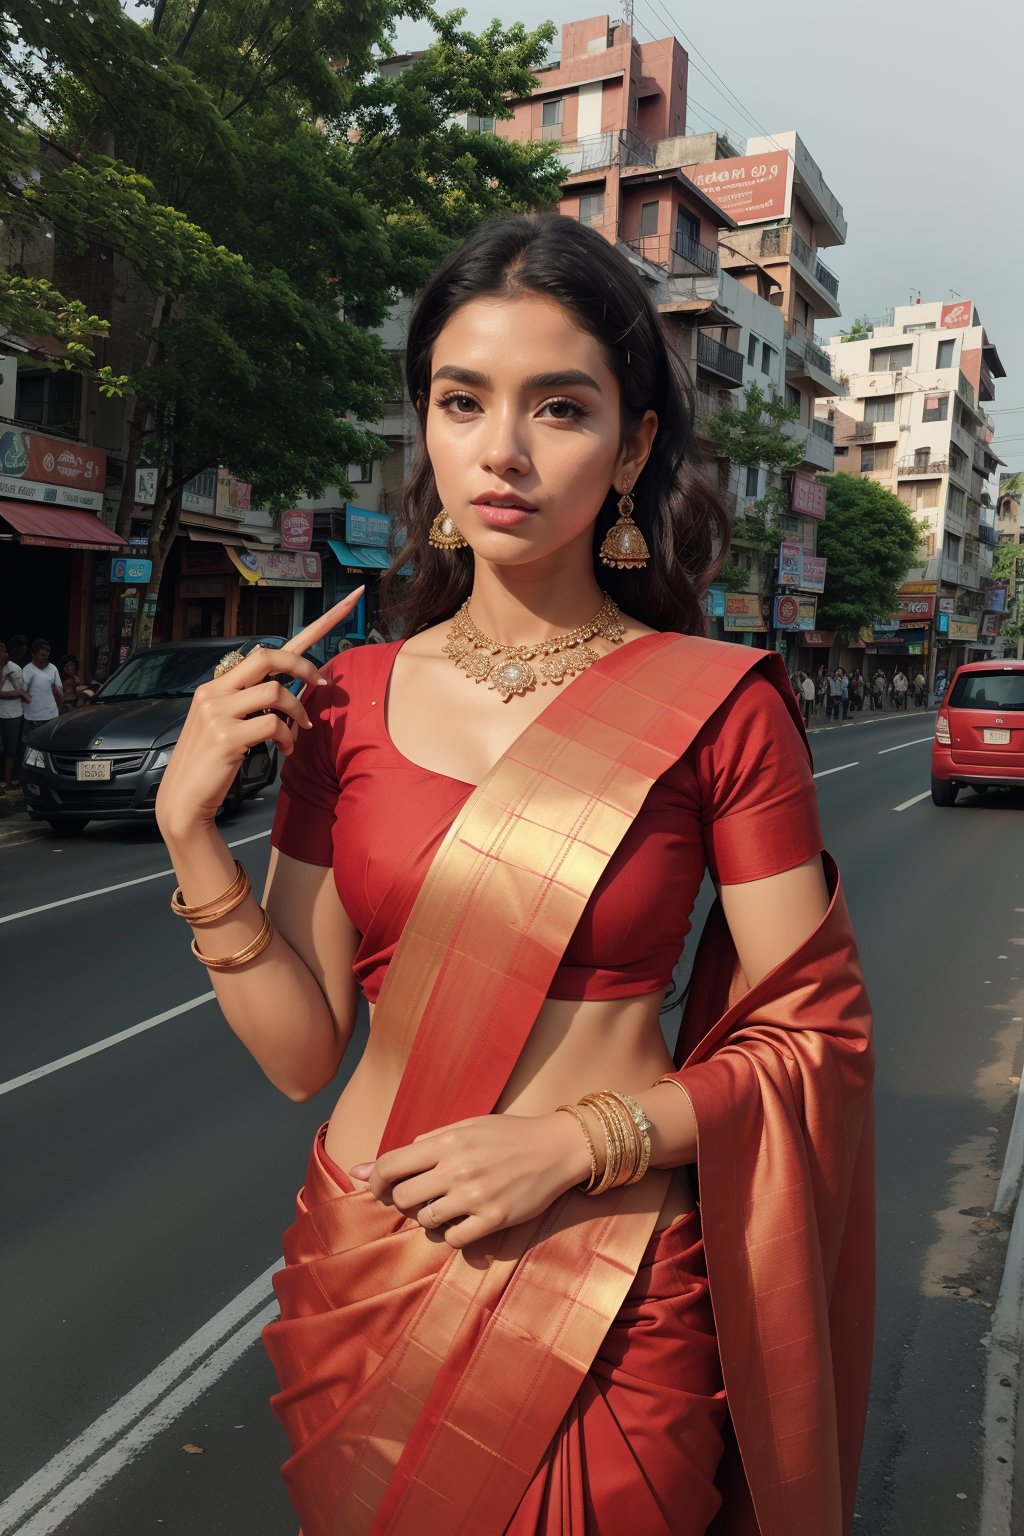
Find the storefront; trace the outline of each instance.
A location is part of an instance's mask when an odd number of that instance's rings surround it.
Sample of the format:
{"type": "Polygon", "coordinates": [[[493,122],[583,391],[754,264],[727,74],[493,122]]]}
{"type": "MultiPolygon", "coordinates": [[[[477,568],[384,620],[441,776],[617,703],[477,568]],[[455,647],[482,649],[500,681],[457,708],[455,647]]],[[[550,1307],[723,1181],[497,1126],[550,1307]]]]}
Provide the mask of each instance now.
{"type": "Polygon", "coordinates": [[[84,674],[92,669],[94,645],[90,617],[94,567],[125,548],[125,542],[100,520],[106,476],[106,453],[80,443],[8,427],[0,433],[0,607],[6,632],[48,638],[56,661],[66,652],[77,654],[84,674]]]}
{"type": "Polygon", "coordinates": [[[229,547],[226,552],[240,579],[237,633],[291,636],[303,626],[306,594],[320,594],[323,585],[321,557],[316,551],[293,551],[248,545],[229,547]]]}
{"type": "Polygon", "coordinates": [[[328,637],[328,655],[336,650],[339,642],[361,643],[384,633],[380,613],[380,576],[391,564],[392,521],[390,515],[348,506],[345,510],[345,539],[331,536],[327,541],[332,557],[325,580],[324,607],[330,607],[362,584],[367,588],[347,623],[328,637]]]}

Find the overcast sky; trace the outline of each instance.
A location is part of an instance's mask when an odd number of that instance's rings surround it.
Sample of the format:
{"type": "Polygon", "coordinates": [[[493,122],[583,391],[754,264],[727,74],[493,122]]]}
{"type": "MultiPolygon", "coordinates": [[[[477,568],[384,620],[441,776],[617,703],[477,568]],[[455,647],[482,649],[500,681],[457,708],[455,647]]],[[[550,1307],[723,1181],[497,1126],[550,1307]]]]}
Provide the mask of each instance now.
{"type": "MultiPolygon", "coordinates": [[[[1024,54],[1024,6],[1017,0],[984,0],[970,7],[948,0],[867,0],[856,6],[827,4],[819,0],[740,0],[683,8],[677,0],[634,0],[635,32],[641,42],[674,34],[690,52],[689,130],[723,126],[744,137],[796,128],[842,206],[848,221],[847,245],[824,252],[824,259],[839,277],[844,324],[857,315],[876,316],[921,294],[923,300],[972,299],[1007,371],[988,409],[998,425],[996,447],[1011,469],[1024,469],[1024,142],[1021,71],[1024,54]]],[[[561,13],[547,0],[498,0],[459,0],[469,28],[478,30],[495,17],[534,26],[549,16],[560,22],[601,13],[583,3],[561,13]]],[[[398,32],[402,51],[426,44],[428,31],[409,25],[398,32]]],[[[819,323],[819,334],[834,334],[841,322],[819,323]]]]}

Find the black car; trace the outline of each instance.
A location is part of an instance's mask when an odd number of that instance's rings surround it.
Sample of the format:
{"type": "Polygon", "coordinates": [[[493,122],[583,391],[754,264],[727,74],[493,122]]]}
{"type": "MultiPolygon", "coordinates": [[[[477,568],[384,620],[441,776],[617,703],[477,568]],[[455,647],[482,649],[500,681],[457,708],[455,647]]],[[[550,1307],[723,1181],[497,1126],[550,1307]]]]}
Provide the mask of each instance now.
{"type": "MultiPolygon", "coordinates": [[[[159,782],[178,738],[195,689],[212,677],[214,668],[228,650],[249,651],[258,644],[278,649],[284,642],[281,636],[255,636],[172,642],[135,652],[97,691],[92,701],[62,716],[36,733],[24,756],[21,772],[26,808],[31,818],[45,821],[62,833],[79,832],[93,819],[153,819],[159,782]]],[[[248,751],[224,804],[228,811],[237,810],[245,800],[273,782],[277,771],[277,749],[262,742],[248,751]]]]}

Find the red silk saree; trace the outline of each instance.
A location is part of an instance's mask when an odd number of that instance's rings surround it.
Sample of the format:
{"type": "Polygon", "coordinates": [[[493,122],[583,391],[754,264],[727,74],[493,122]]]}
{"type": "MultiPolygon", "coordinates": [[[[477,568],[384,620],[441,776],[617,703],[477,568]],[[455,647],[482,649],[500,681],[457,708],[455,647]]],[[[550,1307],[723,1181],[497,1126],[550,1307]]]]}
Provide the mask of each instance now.
{"type": "MultiPolygon", "coordinates": [[[[651,1242],[668,1179],[664,1171],[594,1201],[572,1191],[542,1216],[458,1255],[364,1193],[346,1192],[315,1152],[276,1284],[282,1316],[264,1335],[282,1387],[274,1402],[294,1451],[283,1472],[307,1536],[489,1536],[617,1531],[620,1517],[647,1534],[714,1532],[838,1536],[849,1527],[865,1405],[871,1329],[870,1020],[853,938],[833,865],[829,911],[810,940],[748,992],[719,912],[711,918],[699,951],[680,1040],[678,1077],[698,1118],[700,1214],[730,1425],[715,1498],[709,1500],[695,1459],[691,1481],[651,1469],[681,1448],[627,1426],[624,1467],[611,1476],[602,1509],[588,1511],[573,1428],[598,1411],[593,1388],[604,1360],[630,1374],[629,1339],[616,1363],[616,1331],[632,1310],[673,1302],[655,1271],[668,1256],[678,1265],[693,1235],[670,1227],[651,1242]],[[685,1489],[688,1507],[673,1508],[660,1489],[685,1489]]],[[[606,657],[562,691],[498,763],[458,814],[424,882],[384,983],[374,1020],[402,1053],[407,1065],[381,1151],[445,1123],[493,1110],[546,995],[546,987],[597,879],[652,784],[682,753],[750,666],[761,665],[796,711],[778,659],[687,637],[666,636],[606,657]]],[[[699,1267],[680,1283],[692,1302],[685,1381],[673,1380],[674,1349],[662,1349],[662,1392],[691,1391],[711,1408],[694,1422],[717,1434],[715,1365],[698,1346],[711,1332],[699,1267]]],[[[653,1380],[650,1424],[657,1425],[658,1382],[653,1380]]]]}

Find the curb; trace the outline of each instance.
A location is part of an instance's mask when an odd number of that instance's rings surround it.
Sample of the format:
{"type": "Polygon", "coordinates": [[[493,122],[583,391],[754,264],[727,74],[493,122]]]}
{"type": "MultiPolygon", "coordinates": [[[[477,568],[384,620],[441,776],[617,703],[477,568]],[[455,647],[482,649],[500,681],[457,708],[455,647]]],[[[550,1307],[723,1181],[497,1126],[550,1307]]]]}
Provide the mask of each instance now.
{"type": "Polygon", "coordinates": [[[806,735],[810,735],[833,731],[858,725],[877,724],[897,722],[905,722],[913,718],[924,720],[934,716],[937,712],[937,706],[931,706],[925,709],[908,711],[891,711],[883,714],[876,712],[867,715],[863,718],[851,719],[806,727],[806,735]]]}
{"type": "Polygon", "coordinates": [[[1024,1337],[1024,1202],[1018,1200],[1010,1233],[1002,1280],[992,1318],[991,1330],[985,1341],[988,1351],[983,1422],[983,1465],[979,1530],[986,1536],[1013,1536],[1014,1491],[1021,1380],[1021,1348],[1024,1337]]]}

